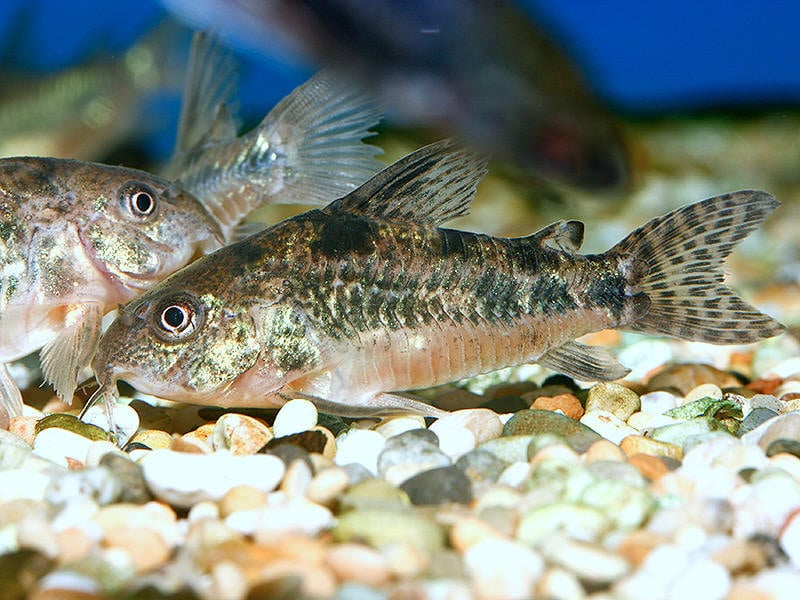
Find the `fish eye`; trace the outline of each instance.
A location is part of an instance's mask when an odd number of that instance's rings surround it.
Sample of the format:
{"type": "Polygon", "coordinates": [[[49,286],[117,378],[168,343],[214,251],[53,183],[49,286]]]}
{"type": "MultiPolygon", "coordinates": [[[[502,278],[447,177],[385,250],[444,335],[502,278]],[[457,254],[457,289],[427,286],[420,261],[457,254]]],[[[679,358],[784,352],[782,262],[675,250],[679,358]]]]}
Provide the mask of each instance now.
{"type": "Polygon", "coordinates": [[[130,181],[123,186],[120,193],[120,200],[126,210],[132,215],[137,218],[145,218],[149,217],[155,213],[157,208],[157,195],[150,187],[143,183],[134,181],[130,181]]]}
{"type": "Polygon", "coordinates": [[[203,311],[196,301],[187,297],[182,297],[177,299],[172,299],[161,304],[154,314],[155,329],[159,336],[168,341],[184,340],[197,331],[201,323],[203,311]]]}

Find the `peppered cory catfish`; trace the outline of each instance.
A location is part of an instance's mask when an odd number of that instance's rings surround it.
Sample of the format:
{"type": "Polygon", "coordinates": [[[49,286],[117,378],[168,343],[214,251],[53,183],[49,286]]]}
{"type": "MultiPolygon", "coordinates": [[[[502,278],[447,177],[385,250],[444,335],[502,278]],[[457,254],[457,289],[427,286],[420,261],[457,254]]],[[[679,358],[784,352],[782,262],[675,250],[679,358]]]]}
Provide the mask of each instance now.
{"type": "Polygon", "coordinates": [[[527,237],[508,239],[440,228],[441,223],[465,213],[486,170],[484,162],[442,141],[408,155],[326,208],[305,213],[200,259],[127,305],[102,338],[93,366],[101,387],[96,397],[116,393],[115,382],[121,378],[143,391],[179,401],[224,406],[279,406],[289,397],[309,397],[323,410],[343,414],[373,414],[409,410],[438,416],[442,411],[394,392],[439,384],[507,366],[534,361],[584,380],[621,378],[627,370],[604,350],[579,343],[574,338],[604,328],[626,328],[724,344],[752,342],[781,333],[782,325],[748,305],[722,283],[721,263],[734,247],[779,204],[767,192],[743,191],[704,200],[650,221],[603,254],[578,255],[584,227],[578,221],[557,222],[527,237]]]}

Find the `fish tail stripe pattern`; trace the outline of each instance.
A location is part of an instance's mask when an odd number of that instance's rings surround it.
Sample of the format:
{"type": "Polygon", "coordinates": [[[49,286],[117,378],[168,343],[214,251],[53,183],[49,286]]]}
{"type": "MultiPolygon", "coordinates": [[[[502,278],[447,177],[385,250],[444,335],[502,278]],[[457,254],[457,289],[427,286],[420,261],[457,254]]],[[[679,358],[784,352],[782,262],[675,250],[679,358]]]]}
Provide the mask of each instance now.
{"type": "Polygon", "coordinates": [[[648,312],[627,328],[652,333],[660,333],[684,339],[721,344],[737,344],[750,343],[779,334],[783,329],[782,325],[745,302],[723,283],[722,264],[735,246],[763,221],[780,204],[772,195],[760,191],[740,191],[711,198],[676,210],[652,220],[633,232],[608,252],[631,256],[646,263],[645,275],[638,281],[632,282],[636,290],[647,294],[651,304],[648,312]]]}

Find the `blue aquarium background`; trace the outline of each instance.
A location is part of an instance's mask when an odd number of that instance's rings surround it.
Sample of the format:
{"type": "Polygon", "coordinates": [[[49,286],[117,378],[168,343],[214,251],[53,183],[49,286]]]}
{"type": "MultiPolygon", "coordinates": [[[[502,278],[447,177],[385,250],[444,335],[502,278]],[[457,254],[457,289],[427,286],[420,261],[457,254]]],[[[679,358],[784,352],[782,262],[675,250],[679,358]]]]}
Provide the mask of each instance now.
{"type": "MultiPolygon", "coordinates": [[[[648,116],[669,113],[724,108],[791,107],[800,104],[800,36],[796,35],[800,14],[800,3],[783,0],[740,2],[725,0],[644,2],[580,0],[521,0],[517,2],[562,45],[577,63],[600,99],[616,113],[648,116]]],[[[45,74],[73,66],[98,53],[120,54],[156,23],[174,16],[161,1],[143,0],[114,3],[90,0],[67,3],[60,0],[5,0],[0,3],[0,58],[3,69],[45,74]]],[[[241,40],[229,39],[240,60],[239,92],[240,110],[245,119],[256,120],[314,70],[314,66],[277,48],[275,53],[254,49],[241,40]]],[[[149,110],[163,112],[163,120],[174,122],[180,105],[177,93],[154,102],[149,110]]],[[[165,127],[151,142],[158,153],[169,153],[175,128],[165,127]]]]}

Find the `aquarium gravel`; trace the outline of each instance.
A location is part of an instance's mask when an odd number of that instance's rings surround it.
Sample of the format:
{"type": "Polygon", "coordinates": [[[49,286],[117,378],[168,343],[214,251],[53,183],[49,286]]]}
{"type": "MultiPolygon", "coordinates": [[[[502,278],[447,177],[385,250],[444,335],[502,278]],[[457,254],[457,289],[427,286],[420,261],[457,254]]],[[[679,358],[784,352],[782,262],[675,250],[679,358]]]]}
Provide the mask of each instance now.
{"type": "Polygon", "coordinates": [[[107,439],[103,407],[93,409],[82,424],[56,399],[0,425],[0,597],[33,599],[170,598],[506,599],[789,598],[800,584],[800,349],[794,337],[786,335],[753,347],[694,347],[692,362],[678,360],[687,344],[638,337],[621,350],[635,371],[623,382],[582,384],[531,366],[424,392],[429,400],[454,412],[438,420],[405,415],[380,421],[346,419],[320,414],[307,400],[292,400],[279,410],[229,411],[127,398],[112,410],[119,432],[118,446],[107,439]],[[665,364],[648,367],[654,356],[665,364]]]}

